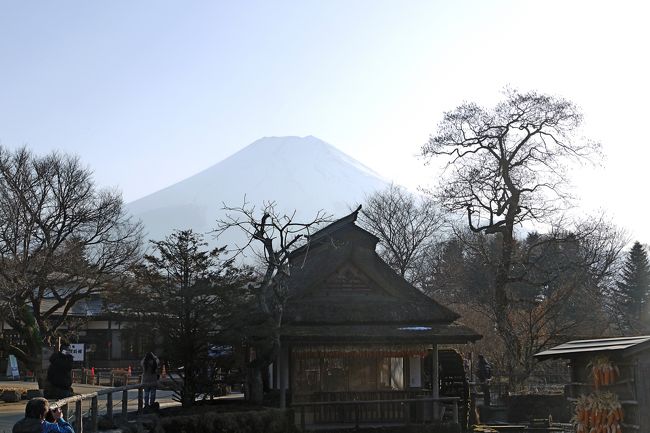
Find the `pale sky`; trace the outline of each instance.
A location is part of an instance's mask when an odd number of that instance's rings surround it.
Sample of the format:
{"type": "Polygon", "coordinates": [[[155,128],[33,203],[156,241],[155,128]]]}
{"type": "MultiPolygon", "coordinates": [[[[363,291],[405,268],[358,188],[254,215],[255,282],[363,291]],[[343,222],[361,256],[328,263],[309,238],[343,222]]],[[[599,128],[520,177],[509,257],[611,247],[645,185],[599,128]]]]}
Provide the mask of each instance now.
{"type": "Polygon", "coordinates": [[[56,149],[77,154],[95,171],[97,183],[120,188],[129,202],[204,170],[262,136],[313,135],[327,141],[397,183],[413,188],[433,185],[438,171],[415,157],[443,114],[466,99],[492,106],[504,85],[565,96],[581,106],[585,117],[584,135],[602,142],[606,157],[602,168],[574,171],[575,194],[585,212],[603,207],[634,239],[650,244],[648,217],[649,140],[643,132],[650,116],[650,7],[647,2],[547,1],[381,1],[377,0],[213,1],[40,1],[0,2],[0,143],[11,148],[26,145],[38,153],[56,149]]]}

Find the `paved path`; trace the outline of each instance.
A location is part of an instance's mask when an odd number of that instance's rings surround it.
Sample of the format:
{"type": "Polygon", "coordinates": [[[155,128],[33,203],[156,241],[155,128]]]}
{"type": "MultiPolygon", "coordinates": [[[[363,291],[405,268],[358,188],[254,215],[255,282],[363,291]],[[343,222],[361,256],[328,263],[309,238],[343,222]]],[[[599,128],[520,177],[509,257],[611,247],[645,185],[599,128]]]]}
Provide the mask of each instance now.
{"type": "MultiPolygon", "coordinates": [[[[21,419],[24,415],[24,410],[26,401],[24,400],[14,403],[5,403],[0,401],[0,433],[10,433],[14,423],[21,419]]],[[[160,403],[161,407],[167,407],[180,404],[172,400],[172,392],[164,390],[157,390],[156,400],[160,403]]],[[[32,382],[6,381],[0,381],[0,388],[17,387],[31,389],[37,389],[36,383],[32,382]]],[[[90,393],[107,387],[82,384],[73,384],[73,389],[75,393],[83,394],[90,393]]],[[[128,408],[129,412],[137,410],[137,399],[138,393],[136,389],[129,391],[129,401],[128,408]]],[[[114,414],[119,416],[121,409],[121,392],[113,394],[113,399],[114,414]]],[[[99,396],[98,405],[101,413],[106,413],[106,396],[99,396]]],[[[90,400],[83,402],[83,408],[84,412],[89,410],[90,400]]],[[[71,407],[69,411],[74,412],[74,407],[71,407]]]]}

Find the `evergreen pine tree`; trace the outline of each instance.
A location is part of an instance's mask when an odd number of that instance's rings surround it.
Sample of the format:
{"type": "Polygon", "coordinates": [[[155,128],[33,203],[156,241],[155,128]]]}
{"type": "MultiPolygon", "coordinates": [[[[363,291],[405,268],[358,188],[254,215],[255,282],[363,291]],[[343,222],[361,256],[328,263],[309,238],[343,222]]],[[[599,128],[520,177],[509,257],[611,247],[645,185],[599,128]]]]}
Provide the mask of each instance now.
{"type": "Polygon", "coordinates": [[[621,275],[621,279],[617,282],[617,291],[616,302],[621,320],[621,324],[625,330],[638,330],[646,328],[650,321],[648,315],[648,310],[650,291],[650,264],[646,250],[637,240],[629,252],[627,257],[621,275]]]}

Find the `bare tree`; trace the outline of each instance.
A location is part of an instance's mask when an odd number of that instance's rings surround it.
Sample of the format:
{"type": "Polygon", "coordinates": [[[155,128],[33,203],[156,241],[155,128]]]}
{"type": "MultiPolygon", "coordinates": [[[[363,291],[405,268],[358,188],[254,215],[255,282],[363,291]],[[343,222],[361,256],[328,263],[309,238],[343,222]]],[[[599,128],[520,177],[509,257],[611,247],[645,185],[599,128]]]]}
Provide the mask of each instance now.
{"type": "Polygon", "coordinates": [[[599,147],[596,143],[580,140],[576,133],[582,121],[582,116],[574,104],[565,99],[533,92],[523,93],[507,89],[504,100],[490,110],[471,103],[465,103],[452,111],[445,113],[436,133],[422,149],[422,155],[428,158],[446,155],[448,163],[446,173],[436,194],[438,201],[449,211],[466,213],[468,226],[472,231],[497,236],[499,253],[494,280],[494,315],[499,333],[504,339],[508,350],[516,349],[517,341],[512,324],[508,320],[508,311],[514,301],[508,287],[522,278],[515,273],[515,227],[526,221],[548,222],[570,203],[570,198],[565,189],[566,180],[565,165],[569,160],[586,161],[598,153],[599,147]]]}
{"type": "Polygon", "coordinates": [[[504,347],[503,353],[498,356],[499,366],[510,375],[513,384],[527,378],[537,366],[533,354],[571,336],[596,336],[608,328],[606,294],[617,273],[617,259],[626,241],[621,232],[605,220],[598,218],[576,224],[571,231],[557,227],[544,234],[530,233],[522,239],[516,237],[513,249],[511,278],[508,288],[509,305],[504,320],[507,324],[509,334],[503,335],[499,329],[496,333],[501,342],[488,341],[494,337],[494,323],[498,322],[494,282],[501,255],[499,239],[469,230],[457,230],[455,238],[449,240],[441,258],[431,266],[433,293],[454,308],[464,312],[463,317],[470,311],[480,314],[489,320],[488,325],[478,329],[487,336],[483,346],[504,347]]]}
{"type": "Polygon", "coordinates": [[[320,210],[315,217],[307,222],[295,222],[295,212],[289,215],[278,212],[274,202],[265,202],[259,211],[254,207],[245,202],[241,207],[224,206],[227,216],[218,222],[215,232],[219,234],[231,228],[237,228],[246,234],[246,244],[237,247],[240,254],[251,253],[259,257],[263,268],[257,283],[250,287],[257,301],[255,314],[249,315],[242,325],[251,345],[255,347],[255,359],[250,362],[248,378],[250,392],[249,399],[255,402],[261,402],[263,396],[262,379],[262,371],[278,357],[280,346],[280,330],[285,305],[289,297],[288,285],[292,265],[290,258],[292,251],[308,242],[310,234],[320,225],[331,218],[320,210]]]}
{"type": "Polygon", "coordinates": [[[140,258],[141,228],[139,224],[133,224],[124,212],[121,194],[114,191],[96,189],[90,169],[82,166],[78,158],[56,153],[41,157],[34,155],[24,148],[12,152],[0,146],[0,301],[5,320],[21,338],[14,340],[2,339],[4,347],[13,353],[39,376],[42,344],[53,344],[53,338],[58,335],[72,308],[80,301],[123,284],[128,270],[140,258]]]}
{"type": "Polygon", "coordinates": [[[425,197],[419,198],[399,186],[392,184],[384,190],[376,192],[366,198],[366,202],[360,213],[359,221],[361,225],[380,239],[380,255],[395,271],[412,283],[418,285],[418,269],[426,250],[427,244],[431,243],[442,227],[445,221],[444,215],[439,210],[436,204],[430,199],[425,197]]]}

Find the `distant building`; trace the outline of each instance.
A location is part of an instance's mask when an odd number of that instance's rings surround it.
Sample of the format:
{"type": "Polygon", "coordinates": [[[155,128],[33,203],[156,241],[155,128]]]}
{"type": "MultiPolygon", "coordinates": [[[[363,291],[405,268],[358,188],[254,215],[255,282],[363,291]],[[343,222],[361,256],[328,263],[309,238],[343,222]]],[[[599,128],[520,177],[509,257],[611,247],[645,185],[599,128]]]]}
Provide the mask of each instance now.
{"type": "MultiPolygon", "coordinates": [[[[123,316],[107,311],[104,300],[98,294],[75,303],[68,313],[66,324],[62,328],[69,343],[84,344],[85,361],[77,364],[84,364],[89,367],[125,367],[138,365],[143,353],[152,345],[151,333],[137,332],[137,319],[123,316]]],[[[16,340],[20,338],[20,334],[16,332],[7,323],[1,322],[1,331],[6,338],[16,340]]],[[[42,302],[42,308],[55,305],[55,300],[45,298],[42,302]]],[[[6,354],[0,354],[0,358],[6,360],[6,354]]]]}

